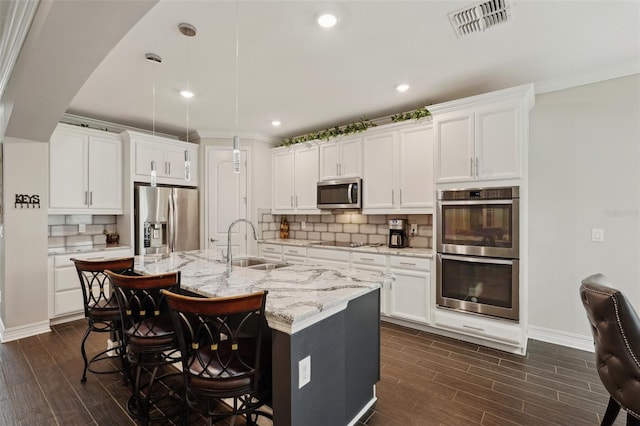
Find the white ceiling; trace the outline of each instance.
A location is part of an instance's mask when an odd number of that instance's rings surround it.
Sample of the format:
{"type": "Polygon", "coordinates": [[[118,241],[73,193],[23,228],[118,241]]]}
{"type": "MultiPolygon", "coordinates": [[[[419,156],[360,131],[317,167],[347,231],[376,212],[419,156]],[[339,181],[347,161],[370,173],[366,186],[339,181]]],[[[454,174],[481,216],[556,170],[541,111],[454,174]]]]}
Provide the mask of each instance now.
{"type": "Polygon", "coordinates": [[[156,88],[155,115],[156,131],[185,137],[187,125],[187,102],[177,94],[188,83],[197,96],[189,101],[189,130],[204,133],[252,132],[280,138],[347,123],[364,116],[371,119],[435,103],[532,82],[538,93],[640,72],[640,1],[511,1],[512,21],[476,34],[457,39],[447,14],[474,3],[470,1],[214,1],[162,0],[147,13],[109,53],[73,99],[66,112],[150,130],[153,116],[152,87],[156,88]],[[340,20],[335,28],[323,31],[314,21],[321,11],[332,11],[340,20]],[[180,22],[190,23],[199,30],[194,38],[184,37],[177,28],[180,22]],[[238,37],[238,124],[236,122],[236,24],[238,37]],[[143,57],[150,52],[163,56],[163,62],[155,67],[143,57]],[[411,90],[402,94],[395,91],[397,83],[409,83],[411,90]],[[283,121],[278,129],[270,125],[274,118],[283,121]]]}

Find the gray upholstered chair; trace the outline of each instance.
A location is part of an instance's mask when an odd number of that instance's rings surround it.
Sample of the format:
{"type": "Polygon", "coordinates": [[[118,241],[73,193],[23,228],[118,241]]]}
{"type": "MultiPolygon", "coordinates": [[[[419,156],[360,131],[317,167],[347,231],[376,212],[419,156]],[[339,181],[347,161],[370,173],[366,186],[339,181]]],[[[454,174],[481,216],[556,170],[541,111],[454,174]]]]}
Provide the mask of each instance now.
{"type": "Polygon", "coordinates": [[[606,277],[601,274],[595,274],[584,279],[580,288],[580,296],[589,321],[594,339],[597,370],[601,380],[610,395],[609,403],[601,425],[612,425],[622,407],[627,413],[627,425],[640,425],[640,319],[631,304],[621,292],[611,287],[606,277]]]}

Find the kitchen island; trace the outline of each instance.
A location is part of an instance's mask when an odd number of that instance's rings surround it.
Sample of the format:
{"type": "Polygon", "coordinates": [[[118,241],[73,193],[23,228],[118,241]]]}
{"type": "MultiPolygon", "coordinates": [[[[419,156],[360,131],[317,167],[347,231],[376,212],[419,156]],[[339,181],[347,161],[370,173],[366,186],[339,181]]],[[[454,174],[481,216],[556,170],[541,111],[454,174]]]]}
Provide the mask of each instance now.
{"type": "Polygon", "coordinates": [[[354,424],[375,401],[375,385],[379,378],[379,289],[383,284],[392,280],[391,276],[383,273],[358,271],[313,265],[293,265],[268,271],[239,267],[228,268],[215,250],[204,250],[149,256],[136,256],[135,270],[141,273],[154,274],[180,270],[182,289],[208,297],[221,297],[267,290],[266,313],[267,322],[272,331],[273,416],[275,426],[295,425],[315,426],[354,424]],[[310,356],[310,381],[304,385],[304,363],[310,356]]]}

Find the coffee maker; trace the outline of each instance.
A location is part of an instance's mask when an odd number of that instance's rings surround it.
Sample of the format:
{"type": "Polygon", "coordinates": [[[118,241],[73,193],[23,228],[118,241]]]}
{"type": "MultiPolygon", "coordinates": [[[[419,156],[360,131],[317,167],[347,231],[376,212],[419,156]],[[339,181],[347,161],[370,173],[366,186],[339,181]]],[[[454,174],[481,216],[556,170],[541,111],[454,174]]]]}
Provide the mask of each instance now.
{"type": "Polygon", "coordinates": [[[407,225],[406,220],[402,219],[390,219],[388,223],[389,225],[389,244],[388,244],[390,248],[401,248],[408,247],[408,238],[407,225]]]}

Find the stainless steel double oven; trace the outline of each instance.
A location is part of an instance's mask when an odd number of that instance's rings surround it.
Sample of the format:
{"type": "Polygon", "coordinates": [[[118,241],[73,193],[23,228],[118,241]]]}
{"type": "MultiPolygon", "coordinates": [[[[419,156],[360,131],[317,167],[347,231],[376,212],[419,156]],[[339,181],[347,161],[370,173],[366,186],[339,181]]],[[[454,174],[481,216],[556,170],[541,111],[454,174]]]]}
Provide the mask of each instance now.
{"type": "Polygon", "coordinates": [[[438,225],[436,242],[437,258],[437,286],[436,303],[443,307],[519,321],[519,215],[519,187],[491,188],[438,191],[437,209],[438,213],[437,220],[438,225]]]}

